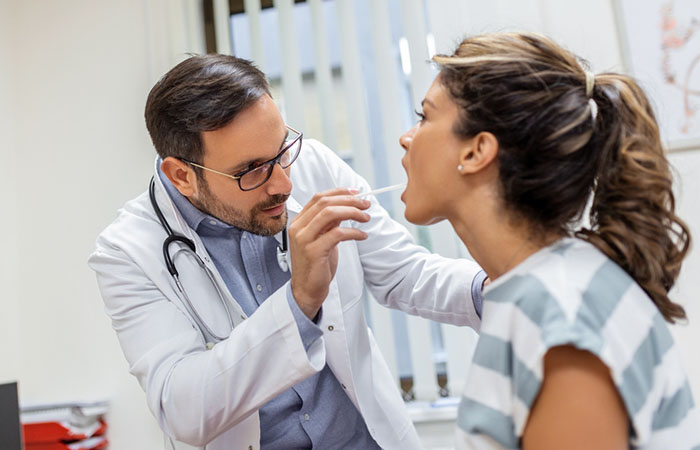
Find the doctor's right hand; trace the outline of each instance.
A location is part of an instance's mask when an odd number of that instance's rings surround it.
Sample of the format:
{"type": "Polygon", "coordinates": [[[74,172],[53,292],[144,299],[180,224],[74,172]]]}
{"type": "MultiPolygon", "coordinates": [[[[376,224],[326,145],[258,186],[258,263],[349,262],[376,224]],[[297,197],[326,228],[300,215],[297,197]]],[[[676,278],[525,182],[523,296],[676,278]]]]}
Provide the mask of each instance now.
{"type": "Polygon", "coordinates": [[[356,190],[344,188],[337,188],[315,194],[288,227],[292,273],[291,284],[292,293],[297,303],[306,316],[313,320],[328,294],[330,283],[336,272],[338,260],[338,251],[337,246],[340,242],[350,240],[363,240],[367,238],[367,234],[359,229],[340,226],[343,221],[352,220],[359,222],[368,222],[371,216],[363,211],[370,207],[370,201],[355,196],[356,190]]]}

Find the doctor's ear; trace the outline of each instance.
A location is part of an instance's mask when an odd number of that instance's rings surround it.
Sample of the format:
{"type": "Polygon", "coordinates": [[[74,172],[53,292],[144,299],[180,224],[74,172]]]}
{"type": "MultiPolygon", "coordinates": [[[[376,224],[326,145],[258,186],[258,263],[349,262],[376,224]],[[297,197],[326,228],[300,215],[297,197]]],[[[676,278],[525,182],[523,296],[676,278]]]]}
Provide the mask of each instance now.
{"type": "Polygon", "coordinates": [[[196,175],[193,169],[186,163],[174,157],[166,157],[161,164],[161,170],[167,177],[176,189],[185,197],[189,197],[196,193],[197,182],[196,181],[196,175]]]}
{"type": "Polygon", "coordinates": [[[458,169],[461,174],[474,174],[480,172],[489,166],[497,157],[499,146],[497,138],[491,132],[480,132],[468,141],[460,151],[459,156],[458,169]]]}

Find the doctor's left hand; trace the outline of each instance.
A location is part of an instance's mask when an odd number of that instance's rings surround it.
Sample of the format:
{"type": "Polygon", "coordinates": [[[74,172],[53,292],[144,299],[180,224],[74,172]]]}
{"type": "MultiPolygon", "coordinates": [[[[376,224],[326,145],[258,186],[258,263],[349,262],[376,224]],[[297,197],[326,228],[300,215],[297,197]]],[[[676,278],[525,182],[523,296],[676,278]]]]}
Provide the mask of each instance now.
{"type": "Polygon", "coordinates": [[[345,188],[337,188],[316,194],[290,224],[288,228],[292,271],[291,287],[294,298],[301,309],[310,320],[314,318],[328,294],[330,283],[337,269],[338,257],[337,245],[342,241],[353,240],[363,240],[367,238],[367,234],[359,229],[339,226],[343,221],[352,220],[359,222],[366,222],[370,220],[370,215],[364,212],[370,205],[370,201],[355,197],[357,191],[345,188]]]}

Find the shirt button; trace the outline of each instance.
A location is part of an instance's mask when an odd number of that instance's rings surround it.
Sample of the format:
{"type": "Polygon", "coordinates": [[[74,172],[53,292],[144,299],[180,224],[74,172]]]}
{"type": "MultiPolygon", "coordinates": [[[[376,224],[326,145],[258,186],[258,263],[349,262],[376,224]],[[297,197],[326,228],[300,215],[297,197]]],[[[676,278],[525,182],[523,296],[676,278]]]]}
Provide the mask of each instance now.
{"type": "Polygon", "coordinates": [[[333,331],[334,330],[334,326],[333,325],[329,325],[328,328],[329,331],[333,331]]]}
{"type": "Polygon", "coordinates": [[[246,234],[242,234],[242,239],[246,239],[247,237],[247,235],[246,234]]]}
{"type": "Polygon", "coordinates": [[[259,292],[263,291],[262,290],[262,286],[261,284],[257,284],[256,286],[256,290],[259,292]]]}
{"type": "Polygon", "coordinates": [[[341,383],[341,385],[343,389],[348,389],[345,387],[347,386],[341,383]]]}
{"type": "Polygon", "coordinates": [[[215,225],[218,223],[214,220],[210,220],[209,224],[210,223],[211,225],[215,225]]]}
{"type": "Polygon", "coordinates": [[[308,421],[309,419],[310,421],[310,417],[309,414],[304,414],[304,420],[308,421]]]}

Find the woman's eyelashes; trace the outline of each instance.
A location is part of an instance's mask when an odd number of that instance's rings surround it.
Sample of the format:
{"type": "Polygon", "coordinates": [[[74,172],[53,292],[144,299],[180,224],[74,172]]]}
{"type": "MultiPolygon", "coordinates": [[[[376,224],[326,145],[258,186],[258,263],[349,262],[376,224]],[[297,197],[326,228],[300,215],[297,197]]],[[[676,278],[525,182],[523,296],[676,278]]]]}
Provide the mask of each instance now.
{"type": "Polygon", "coordinates": [[[425,119],[425,115],[423,112],[416,109],[415,111],[414,109],[415,114],[419,117],[419,122],[423,122],[425,119]]]}

